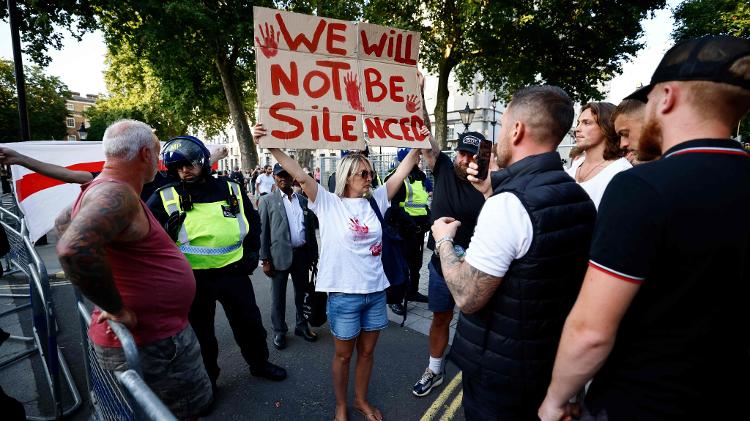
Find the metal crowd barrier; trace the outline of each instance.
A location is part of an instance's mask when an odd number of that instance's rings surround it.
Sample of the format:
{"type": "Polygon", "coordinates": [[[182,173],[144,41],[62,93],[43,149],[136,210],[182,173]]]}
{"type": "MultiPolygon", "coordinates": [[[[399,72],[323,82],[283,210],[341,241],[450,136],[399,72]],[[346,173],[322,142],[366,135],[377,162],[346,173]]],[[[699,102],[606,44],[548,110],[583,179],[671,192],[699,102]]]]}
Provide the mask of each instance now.
{"type": "Polygon", "coordinates": [[[116,322],[108,321],[109,325],[120,341],[128,366],[128,370],[121,372],[114,372],[104,368],[99,364],[96,354],[87,334],[88,327],[91,323],[90,312],[83,303],[80,292],[76,289],[77,306],[83,339],[83,350],[88,386],[95,414],[95,419],[108,421],[133,420],[177,420],[174,416],[143,380],[140,368],[140,361],[137,348],[133,337],[125,326],[116,322]]]}
{"type": "Polygon", "coordinates": [[[32,327],[33,337],[23,337],[11,336],[11,339],[34,343],[32,348],[0,362],[1,369],[38,353],[41,358],[55,413],[49,416],[28,416],[29,420],[47,420],[60,419],[76,410],[81,405],[81,399],[64,358],[57,343],[57,326],[46,267],[34,248],[29,238],[25,220],[10,210],[0,207],[0,221],[7,234],[11,247],[9,254],[9,260],[12,267],[25,274],[29,278],[28,293],[20,296],[29,298],[30,302],[0,314],[0,317],[23,308],[32,307],[32,327]],[[63,408],[61,390],[63,380],[69,390],[74,402],[69,408],[63,408]]]}

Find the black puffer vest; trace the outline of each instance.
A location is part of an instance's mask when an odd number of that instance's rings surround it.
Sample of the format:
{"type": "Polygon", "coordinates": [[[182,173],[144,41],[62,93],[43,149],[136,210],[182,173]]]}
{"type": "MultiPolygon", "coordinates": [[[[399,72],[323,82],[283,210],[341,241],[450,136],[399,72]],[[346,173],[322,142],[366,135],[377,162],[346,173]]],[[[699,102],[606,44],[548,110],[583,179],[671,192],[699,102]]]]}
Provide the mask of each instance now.
{"type": "Polygon", "coordinates": [[[461,313],[451,352],[451,359],[464,371],[464,376],[488,385],[511,388],[516,392],[542,393],[548,386],[562,327],[579,291],[586,270],[590,244],[596,216],[595,207],[585,191],[563,170],[559,155],[556,151],[527,157],[493,176],[494,194],[509,192],[517,196],[529,214],[533,228],[533,240],[525,256],[512,262],[498,289],[484,308],[473,314],[461,313]]]}

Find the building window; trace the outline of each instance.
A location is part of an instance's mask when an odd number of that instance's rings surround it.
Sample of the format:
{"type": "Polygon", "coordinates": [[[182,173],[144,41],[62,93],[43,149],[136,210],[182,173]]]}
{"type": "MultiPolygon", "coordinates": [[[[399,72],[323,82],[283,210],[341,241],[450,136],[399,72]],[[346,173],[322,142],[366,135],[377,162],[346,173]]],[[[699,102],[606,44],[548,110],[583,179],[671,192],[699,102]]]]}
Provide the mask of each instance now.
{"type": "Polygon", "coordinates": [[[67,118],[66,119],[66,124],[68,128],[74,128],[75,126],[75,119],[71,117],[67,118]]]}
{"type": "Polygon", "coordinates": [[[453,139],[455,136],[455,128],[453,127],[448,127],[447,130],[447,139],[453,139]]]}
{"type": "Polygon", "coordinates": [[[76,141],[77,139],[78,138],[74,135],[68,135],[68,141],[76,141]]]}
{"type": "Polygon", "coordinates": [[[70,111],[74,111],[74,104],[70,103],[66,103],[66,109],[70,111]]]}

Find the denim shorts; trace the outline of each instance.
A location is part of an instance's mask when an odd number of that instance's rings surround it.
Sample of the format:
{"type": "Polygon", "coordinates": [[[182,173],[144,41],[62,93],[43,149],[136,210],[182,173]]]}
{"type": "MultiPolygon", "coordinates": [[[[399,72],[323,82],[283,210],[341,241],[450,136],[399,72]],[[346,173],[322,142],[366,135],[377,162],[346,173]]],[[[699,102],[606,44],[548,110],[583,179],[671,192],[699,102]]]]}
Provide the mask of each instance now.
{"type": "Polygon", "coordinates": [[[327,312],[332,335],[339,340],[349,340],[357,337],[361,331],[377,331],[388,327],[388,321],[386,307],[386,291],[382,291],[366,294],[354,294],[335,292],[328,293],[327,312]]]}
{"type": "MultiPolygon", "coordinates": [[[[187,419],[195,416],[212,401],[212,393],[211,384],[203,364],[199,344],[192,329],[189,324],[185,329],[176,335],[138,348],[140,363],[144,381],[172,412],[179,419],[187,419]]],[[[99,363],[103,368],[114,371],[126,371],[128,367],[122,348],[101,347],[92,343],[99,363]]]]}
{"type": "Polygon", "coordinates": [[[428,264],[429,273],[428,294],[428,309],[433,312],[453,312],[455,305],[455,301],[444,279],[436,270],[432,262],[428,264]]]}

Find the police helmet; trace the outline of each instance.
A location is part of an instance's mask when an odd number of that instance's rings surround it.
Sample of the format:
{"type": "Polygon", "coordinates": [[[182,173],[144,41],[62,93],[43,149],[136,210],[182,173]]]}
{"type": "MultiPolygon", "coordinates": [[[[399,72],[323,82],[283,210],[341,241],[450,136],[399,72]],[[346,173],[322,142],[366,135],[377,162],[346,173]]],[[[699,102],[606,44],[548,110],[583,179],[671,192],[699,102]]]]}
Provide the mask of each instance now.
{"type": "Polygon", "coordinates": [[[162,157],[163,163],[169,173],[176,176],[178,164],[189,164],[202,167],[204,176],[210,175],[210,152],[203,143],[198,138],[191,136],[178,136],[168,141],[163,148],[162,157]]]}
{"type": "Polygon", "coordinates": [[[400,162],[406,157],[411,150],[411,148],[399,148],[397,152],[397,161],[400,162]]]}

